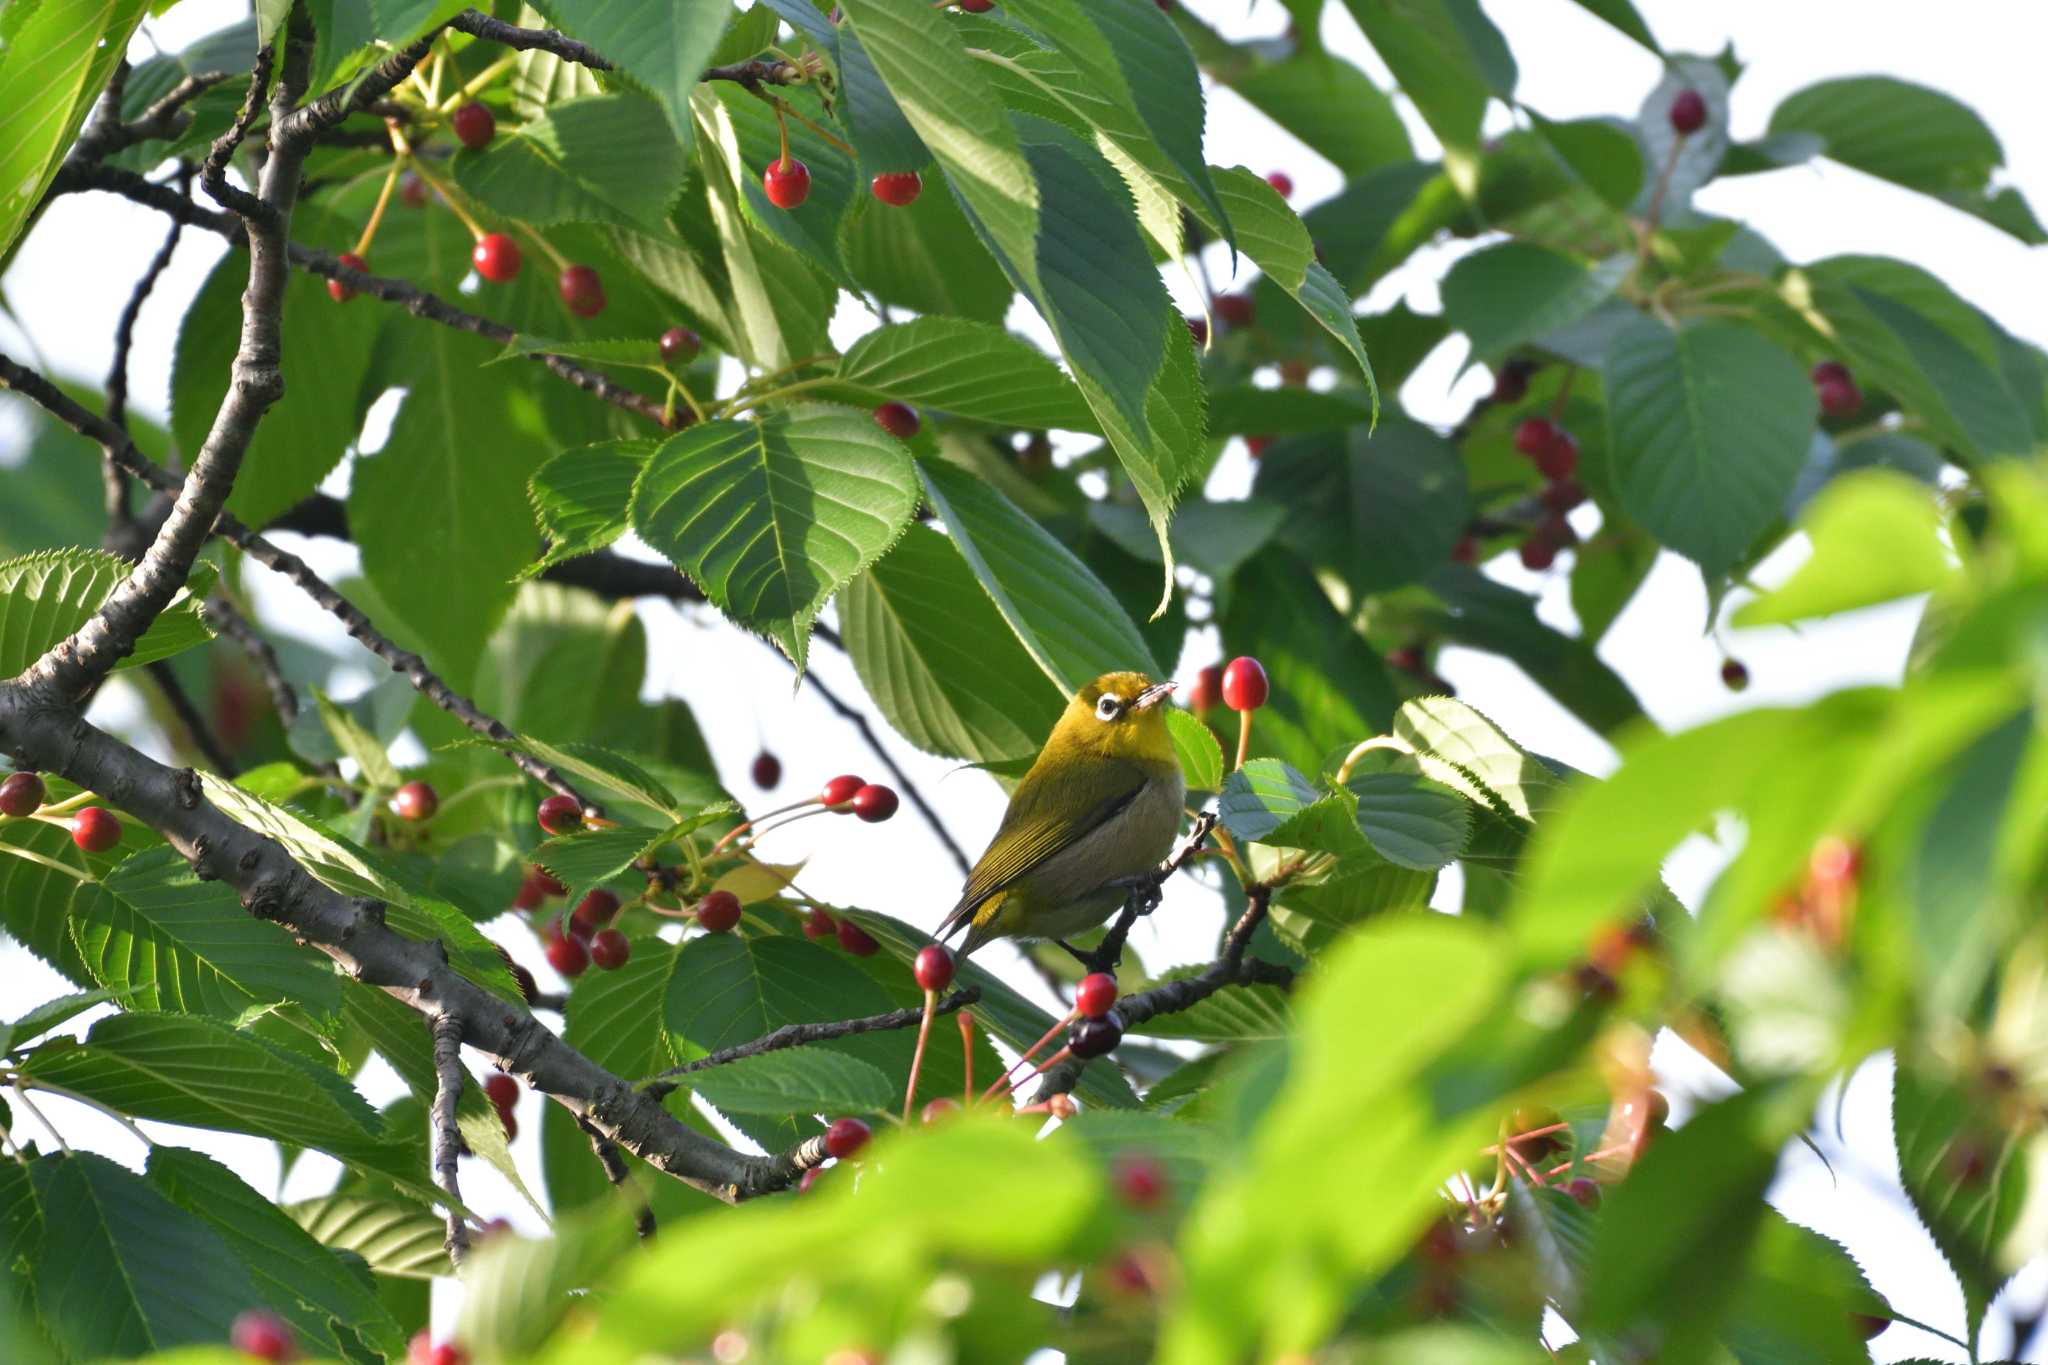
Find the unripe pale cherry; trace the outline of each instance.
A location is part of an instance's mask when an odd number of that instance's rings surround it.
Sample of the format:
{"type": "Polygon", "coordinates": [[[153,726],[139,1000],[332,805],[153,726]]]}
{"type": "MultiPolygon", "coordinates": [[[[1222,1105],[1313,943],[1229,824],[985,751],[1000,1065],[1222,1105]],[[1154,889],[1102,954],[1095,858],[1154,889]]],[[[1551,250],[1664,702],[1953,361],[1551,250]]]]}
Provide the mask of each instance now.
{"type": "Polygon", "coordinates": [[[584,823],[581,806],[575,799],[565,795],[552,795],[539,802],[537,809],[537,817],[539,825],[550,834],[565,835],[581,829],[584,823]]]}
{"type": "Polygon", "coordinates": [[[862,1149],[871,1138],[871,1130],[865,1122],[855,1118],[841,1118],[834,1121],[829,1127],[826,1134],[826,1148],[830,1155],[839,1159],[847,1159],[862,1149]]]}
{"type": "Polygon", "coordinates": [[[1230,710],[1241,712],[1254,710],[1264,705],[1270,693],[1270,686],[1266,673],[1257,660],[1247,656],[1241,656],[1232,660],[1225,668],[1222,686],[1223,699],[1230,710]]]}
{"type": "Polygon", "coordinates": [[[20,770],[0,781],[0,814],[18,818],[30,816],[43,805],[47,788],[38,773],[20,770]]]}
{"type": "Polygon", "coordinates": [[[877,175],[871,180],[871,192],[876,199],[888,205],[899,207],[907,206],[916,200],[921,192],[923,182],[917,172],[891,172],[877,175]]]}
{"type": "Polygon", "coordinates": [[[899,798],[893,789],[879,784],[866,784],[856,792],[852,802],[853,813],[861,820],[868,823],[879,823],[890,819],[899,808],[899,798]]]}
{"type": "MultiPolygon", "coordinates": [[[[332,299],[337,302],[345,302],[355,296],[355,290],[339,280],[331,279],[327,281],[327,289],[332,299]]],[[[337,258],[339,264],[349,269],[361,272],[367,272],[367,262],[360,256],[352,252],[340,254],[337,258]]]]}
{"type": "Polygon", "coordinates": [[[696,917],[700,926],[712,933],[726,933],[737,925],[741,917],[741,903],[735,894],[727,890],[716,889],[703,896],[696,908],[696,917]]]}
{"type": "Polygon", "coordinates": [[[938,1097],[928,1102],[919,1113],[923,1124],[931,1125],[961,1112],[961,1106],[959,1102],[948,1097],[938,1097]]]}
{"type": "Polygon", "coordinates": [[[933,943],[921,948],[914,961],[914,976],[921,989],[934,992],[944,989],[953,981],[956,965],[952,954],[944,945],[933,943]]]}
{"type": "Polygon", "coordinates": [[[112,813],[97,807],[86,807],[77,812],[71,822],[72,839],[76,846],[89,853],[103,853],[115,847],[121,840],[122,828],[118,819],[112,813]]]}
{"type": "Polygon", "coordinates": [[[810,192],[811,178],[807,166],[799,159],[785,156],[769,164],[763,175],[763,191],[772,204],[784,210],[793,210],[806,201],[810,192]]]}

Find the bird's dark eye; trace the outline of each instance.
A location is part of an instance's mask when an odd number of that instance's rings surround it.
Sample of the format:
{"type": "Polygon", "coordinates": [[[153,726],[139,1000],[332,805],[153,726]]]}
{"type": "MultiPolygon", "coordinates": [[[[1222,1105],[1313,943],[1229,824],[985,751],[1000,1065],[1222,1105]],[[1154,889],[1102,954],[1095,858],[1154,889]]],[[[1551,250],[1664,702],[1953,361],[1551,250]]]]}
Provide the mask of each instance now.
{"type": "Polygon", "coordinates": [[[1096,709],[1096,713],[1099,718],[1105,720],[1113,720],[1119,715],[1123,707],[1123,703],[1121,699],[1113,695],[1104,695],[1099,699],[1096,709]]]}

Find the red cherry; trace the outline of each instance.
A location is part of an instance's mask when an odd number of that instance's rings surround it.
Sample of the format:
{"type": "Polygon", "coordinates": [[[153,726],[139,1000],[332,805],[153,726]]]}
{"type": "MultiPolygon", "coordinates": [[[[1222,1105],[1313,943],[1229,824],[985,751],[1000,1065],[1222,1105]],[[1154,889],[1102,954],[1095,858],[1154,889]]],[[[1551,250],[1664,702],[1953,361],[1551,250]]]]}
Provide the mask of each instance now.
{"type": "Polygon", "coordinates": [[[878,784],[868,784],[857,790],[852,803],[852,811],[862,822],[879,823],[890,819],[896,812],[899,806],[899,798],[892,788],[878,784]]]}
{"type": "Polygon", "coordinates": [[[1270,687],[1266,673],[1257,660],[1247,656],[1241,656],[1232,660],[1225,668],[1222,685],[1222,697],[1230,710],[1242,712],[1255,710],[1264,705],[1269,695],[1270,687]]]}
{"type": "Polygon", "coordinates": [[[620,898],[607,888],[593,888],[580,900],[570,918],[570,930],[580,937],[588,939],[612,920],[620,906],[620,898]]]}
{"type": "Polygon", "coordinates": [[[503,1072],[494,1072],[485,1079],[484,1088],[487,1097],[495,1108],[501,1111],[510,1110],[516,1104],[520,1091],[518,1080],[503,1072]]]}
{"type": "Polygon", "coordinates": [[[1085,1018],[1102,1018],[1113,1007],[1118,996],[1118,986],[1115,978],[1109,974],[1099,972],[1086,975],[1077,986],[1075,998],[1075,1007],[1085,1018]]]}
{"type": "Polygon", "coordinates": [[[443,1343],[434,1347],[426,1365],[468,1365],[469,1359],[466,1352],[452,1343],[443,1343]]]}
{"type": "Polygon", "coordinates": [[[71,821],[72,841],[81,849],[89,853],[101,853],[110,850],[121,841],[122,827],[116,816],[101,808],[88,806],[78,811],[71,821]]]}
{"type": "Polygon", "coordinates": [[[992,10],[995,6],[995,0],[958,0],[959,8],[965,12],[972,13],[983,13],[992,10]]]}
{"type": "Polygon", "coordinates": [[[1950,1147],[1945,1163],[1949,1175],[1960,1185],[1974,1185],[1983,1181],[1991,1170],[1992,1160],[1983,1143],[1973,1138],[1962,1138],[1950,1147]]]}
{"type": "Polygon", "coordinates": [[[826,1148],[830,1155],[839,1159],[847,1159],[862,1149],[871,1138],[871,1130],[865,1122],[854,1118],[842,1118],[834,1121],[829,1127],[826,1134],[826,1148]]]}
{"type": "Polygon", "coordinates": [[[1151,1278],[1145,1266],[1138,1256],[1128,1251],[1117,1253],[1104,1267],[1109,1283],[1115,1289],[1127,1295],[1149,1294],[1152,1290],[1151,1278]]]}
{"type": "Polygon", "coordinates": [[[472,262],[479,275],[494,283],[508,283],[518,275],[523,260],[519,246],[510,237],[500,233],[488,233],[478,238],[472,251],[472,262]]]}
{"type": "Polygon", "coordinates": [[[871,192],[875,198],[888,205],[899,207],[907,206],[917,199],[922,189],[922,180],[917,172],[892,172],[876,175],[871,182],[871,192]]]}
{"type": "Polygon", "coordinates": [[[1816,386],[1817,397],[1824,414],[1833,417],[1846,417],[1852,415],[1860,409],[1864,400],[1860,390],[1852,381],[1831,376],[1818,382],[1816,386]]]}
{"type": "Polygon", "coordinates": [[[1210,665],[1199,670],[1196,679],[1187,696],[1187,705],[1191,711],[1199,714],[1214,708],[1220,702],[1223,671],[1221,665],[1210,665]]]}
{"type": "Polygon", "coordinates": [[[615,970],[625,965],[630,958],[630,945],[628,939],[616,928],[606,928],[595,935],[590,946],[590,958],[600,969],[615,970]]]}
{"type": "Polygon", "coordinates": [[[1555,515],[1562,515],[1583,503],[1587,496],[1584,487],[1574,480],[1567,478],[1548,484],[1539,498],[1546,509],[1555,515]]]}
{"type": "Polygon", "coordinates": [[[535,865],[529,872],[529,876],[538,890],[546,896],[561,897],[568,895],[568,886],[553,876],[545,868],[535,865]]]}
{"type": "Polygon", "coordinates": [[[1423,658],[1421,652],[1413,646],[1401,646],[1388,651],[1385,660],[1389,667],[1399,671],[1414,673],[1421,672],[1423,665],[1423,658]]]}
{"type": "Polygon", "coordinates": [[[950,1117],[962,1110],[959,1102],[947,1097],[938,1097],[927,1103],[920,1112],[921,1123],[931,1125],[950,1117]]]}
{"type": "Polygon", "coordinates": [[[1871,1314],[1851,1313],[1850,1318],[1852,1328],[1866,1341],[1873,1339],[1887,1330],[1893,1324],[1891,1319],[1871,1314]]]}
{"type": "Polygon", "coordinates": [[[1273,442],[1274,436],[1261,434],[1246,436],[1245,441],[1249,454],[1255,460],[1260,459],[1273,442]]]}
{"type": "Polygon", "coordinates": [[[537,809],[537,819],[541,827],[550,834],[565,835],[583,828],[583,814],[580,805],[575,799],[565,795],[552,795],[539,802],[537,809]]]}
{"type": "Polygon", "coordinates": [[[1830,835],[1820,840],[1810,852],[1808,878],[1813,885],[1836,891],[1848,890],[1857,880],[1861,870],[1861,851],[1842,837],[1830,835]]]}
{"type": "Polygon", "coordinates": [[[509,1110],[499,1111],[499,1115],[508,1143],[516,1140],[518,1133],[518,1126],[515,1113],[509,1110]]]}
{"type": "Polygon", "coordinates": [[[952,954],[944,945],[933,943],[921,948],[914,961],[914,976],[917,983],[924,991],[935,992],[945,989],[955,977],[955,962],[952,954]]]}
{"type": "Polygon", "coordinates": [[[1853,383],[1853,376],[1846,366],[1838,360],[1829,359],[1818,362],[1810,369],[1810,379],[1817,386],[1832,379],[1844,383],[1853,383]]]}
{"type": "Polygon", "coordinates": [[[1578,460],[1578,446],[1576,440],[1566,431],[1558,429],[1553,438],[1535,458],[1536,467],[1545,478],[1553,481],[1567,478],[1574,473],[1578,460]]]}
{"type": "Polygon", "coordinates": [[[1534,367],[1525,359],[1508,360],[1495,374],[1492,402],[1506,404],[1518,402],[1526,395],[1529,379],[1534,367]]]}
{"type": "Polygon", "coordinates": [[[458,139],[469,149],[479,149],[489,144],[495,136],[496,120],[490,109],[481,104],[472,102],[454,110],[449,122],[458,139]]]}
{"type": "Polygon", "coordinates": [[[593,318],[604,310],[607,301],[599,274],[595,268],[588,265],[575,264],[563,270],[558,281],[558,291],[565,305],[573,315],[583,318],[593,318]]]}
{"type": "Polygon", "coordinates": [[[851,802],[858,791],[866,784],[864,779],[855,775],[841,775],[829,780],[822,788],[819,799],[822,805],[833,808],[844,806],[851,802]]]}
{"type": "Polygon", "coordinates": [[[837,921],[823,909],[814,907],[803,919],[803,931],[807,939],[815,940],[835,935],[837,930],[837,921]]]}
{"type": "Polygon", "coordinates": [[[1682,136],[1691,134],[1699,130],[1707,122],[1708,110],[1706,102],[1699,91],[1687,88],[1678,92],[1671,103],[1668,114],[1671,127],[1682,136]]]}
{"type": "Polygon", "coordinates": [[[728,932],[737,925],[741,917],[741,904],[737,896],[728,890],[717,889],[707,893],[696,906],[696,918],[701,927],[712,933],[728,932]]]}
{"type": "Polygon", "coordinates": [[[1285,171],[1274,171],[1267,174],[1265,178],[1268,184],[1285,199],[1291,197],[1294,191],[1294,184],[1290,176],[1285,171]]]}
{"type": "Polygon", "coordinates": [[[900,440],[911,440],[920,429],[920,420],[915,410],[901,402],[884,402],[873,410],[874,420],[881,429],[900,440]]]}
{"type": "Polygon", "coordinates": [[[432,817],[438,809],[438,794],[430,784],[424,781],[415,780],[402,786],[394,793],[390,803],[392,810],[401,818],[410,822],[424,821],[432,817]]]}
{"type": "Polygon", "coordinates": [[[11,773],[0,785],[0,814],[18,818],[30,816],[44,804],[46,790],[45,785],[39,774],[27,771],[11,773]]]}
{"type": "Polygon", "coordinates": [[[552,929],[545,943],[545,954],[550,964],[557,973],[565,978],[574,978],[581,975],[588,965],[588,952],[581,940],[571,935],[565,935],[552,929]]]}
{"type": "Polygon", "coordinates": [[[1539,572],[1548,569],[1554,563],[1559,545],[1538,532],[1533,532],[1522,543],[1519,549],[1519,557],[1524,567],[1530,570],[1539,572]]]}
{"type": "Polygon", "coordinates": [[[414,208],[422,208],[426,205],[428,197],[428,188],[423,179],[413,172],[407,172],[401,179],[399,188],[402,201],[408,206],[414,208]]]}
{"type": "MultiPolygon", "coordinates": [[[[355,289],[337,279],[329,279],[326,286],[331,298],[337,302],[345,302],[355,296],[355,289]]],[[[362,257],[354,253],[341,253],[336,260],[342,266],[358,272],[367,272],[367,263],[362,257]]]]}
{"type": "Polygon", "coordinates": [[[229,1341],[235,1349],[259,1359],[275,1362],[294,1361],[298,1355],[293,1333],[288,1324],[276,1314],[264,1309],[252,1309],[238,1314],[231,1326],[229,1341]]]}
{"type": "Polygon", "coordinates": [[[1086,1060],[1105,1055],[1116,1047],[1123,1035],[1123,1029],[1112,1012],[1101,1018],[1086,1018],[1069,1033],[1067,1046],[1073,1056],[1086,1060]]]}
{"type": "Polygon", "coordinates": [[[837,921],[835,932],[840,946],[857,957],[873,956],[879,949],[879,944],[869,935],[850,919],[842,918],[837,921]]]}
{"type": "Polygon", "coordinates": [[[751,768],[751,776],[755,785],[762,790],[772,790],[779,782],[782,770],[780,760],[773,754],[764,750],[754,758],[751,768]]]}
{"type": "Polygon", "coordinates": [[[528,911],[538,908],[545,898],[530,873],[523,878],[512,900],[512,908],[519,911],[528,911]]]}
{"type": "Polygon", "coordinates": [[[784,210],[793,210],[805,202],[810,191],[810,174],[806,165],[800,160],[790,157],[783,157],[769,164],[763,174],[763,189],[771,203],[784,210]]]}
{"type": "Polygon", "coordinates": [[[1477,562],[1477,546],[1473,537],[1468,534],[1461,537],[1452,549],[1450,557],[1453,562],[1470,565],[1477,562]]]}
{"type": "Polygon", "coordinates": [[[1741,661],[1731,658],[1724,660],[1720,670],[1720,675],[1725,687],[1732,692],[1740,692],[1746,689],[1750,680],[1749,670],[1741,661]]]}
{"type": "Polygon", "coordinates": [[[1206,318],[1189,316],[1183,319],[1197,348],[1206,345],[1208,338],[1208,324],[1206,318]]]}
{"type": "Polygon", "coordinates": [[[1570,1197],[1583,1206],[1590,1209],[1598,1206],[1601,1200],[1601,1190],[1599,1185],[1588,1177],[1576,1177],[1565,1186],[1565,1191],[1570,1197]]]}
{"type": "Polygon", "coordinates": [[[1559,430],[1548,419],[1541,417],[1529,417],[1521,420],[1514,429],[1513,445],[1518,452],[1533,459],[1542,455],[1556,438],[1559,430]]]}
{"type": "Polygon", "coordinates": [[[1249,327],[1254,322],[1255,308],[1251,296],[1244,294],[1224,294],[1214,299],[1214,310],[1218,318],[1226,325],[1235,328],[1249,327]]]}
{"type": "Polygon", "coordinates": [[[687,363],[695,359],[701,349],[701,338],[692,329],[679,326],[667,329],[657,341],[663,361],[668,364],[687,363]]]}
{"type": "Polygon", "coordinates": [[[1113,1185],[1120,1200],[1131,1208],[1146,1209],[1156,1206],[1165,1195],[1167,1184],[1166,1170],[1156,1158],[1142,1154],[1128,1154],[1117,1161],[1112,1172],[1113,1185]]]}

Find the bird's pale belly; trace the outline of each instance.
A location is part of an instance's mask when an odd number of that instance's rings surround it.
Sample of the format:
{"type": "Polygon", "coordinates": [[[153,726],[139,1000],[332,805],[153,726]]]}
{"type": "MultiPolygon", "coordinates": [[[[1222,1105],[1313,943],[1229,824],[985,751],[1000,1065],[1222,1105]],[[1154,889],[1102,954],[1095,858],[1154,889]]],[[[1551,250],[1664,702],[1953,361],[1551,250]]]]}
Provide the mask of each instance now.
{"type": "Polygon", "coordinates": [[[1178,773],[1150,782],[1118,817],[1053,857],[1010,889],[1002,910],[1003,919],[1030,917],[1030,937],[1065,937],[1102,923],[1124,900],[1128,891],[1104,884],[1150,871],[1168,855],[1181,818],[1186,786],[1178,773]]]}

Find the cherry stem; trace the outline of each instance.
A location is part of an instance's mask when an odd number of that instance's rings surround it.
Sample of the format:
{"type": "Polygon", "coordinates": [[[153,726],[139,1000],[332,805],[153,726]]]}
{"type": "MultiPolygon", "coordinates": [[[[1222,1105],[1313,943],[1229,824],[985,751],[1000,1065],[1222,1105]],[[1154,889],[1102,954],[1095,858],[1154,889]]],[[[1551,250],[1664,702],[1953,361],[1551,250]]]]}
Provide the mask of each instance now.
{"type": "Polygon", "coordinates": [[[963,1108],[972,1103],[973,1097],[973,1036],[971,1020],[963,1010],[957,1017],[959,1029],[962,1038],[964,1079],[963,1088],[963,1108]]]}
{"type": "Polygon", "coordinates": [[[1246,710],[1240,713],[1240,733],[1238,739],[1235,768],[1239,769],[1243,767],[1247,757],[1252,724],[1252,710],[1246,710]]]}
{"type": "Polygon", "coordinates": [[[1030,1060],[1033,1055],[1072,1023],[1080,1014],[1077,1008],[1068,1013],[1066,1017],[1058,1021],[1036,1042],[1016,1059],[991,1085],[981,1098],[985,1100],[993,1098],[1015,1070],[1030,1060]]]}
{"type": "Polygon", "coordinates": [[[1547,1183],[1543,1176],[1534,1169],[1527,1159],[1522,1157],[1509,1145],[1502,1152],[1506,1165],[1534,1185],[1543,1186],[1547,1183]]]}
{"type": "Polygon", "coordinates": [[[531,227],[524,227],[525,234],[535,243],[555,268],[558,274],[567,270],[571,264],[559,251],[555,249],[545,236],[531,227]]]}
{"type": "Polygon", "coordinates": [[[367,258],[398,179],[402,164],[400,159],[394,157],[372,212],[355,246],[353,254],[360,258],[367,258]]]}
{"type": "Polygon", "coordinates": [[[515,66],[519,58],[518,52],[509,52],[500,58],[438,105],[435,112],[448,115],[463,102],[471,100],[496,80],[499,75],[515,66]]]}
{"type": "Polygon", "coordinates": [[[809,805],[820,804],[820,797],[810,797],[766,812],[740,824],[720,838],[711,849],[711,855],[715,856],[736,838],[754,826],[773,818],[809,805]]]}
{"type": "Polygon", "coordinates": [[[841,383],[837,376],[822,376],[801,381],[755,394],[736,393],[723,404],[719,411],[719,416],[729,416],[742,410],[787,397],[793,394],[811,389],[841,383]]]}
{"type": "Polygon", "coordinates": [[[921,1020],[905,1095],[903,1121],[907,1125],[910,1121],[918,1079],[938,998],[937,991],[927,990],[925,994],[924,1012],[921,1020]]]}
{"type": "Polygon", "coordinates": [[[1553,424],[1561,424],[1578,366],[1568,365],[1553,401],[1550,415],[1553,424]]]}
{"type": "Polygon", "coordinates": [[[436,174],[429,171],[424,161],[414,157],[413,169],[455,215],[471,233],[473,238],[479,240],[487,234],[475,218],[460,205],[446,183],[436,174]]]}
{"type": "Polygon", "coordinates": [[[775,108],[777,117],[780,137],[780,152],[779,165],[786,169],[789,164],[789,140],[786,117],[786,106],[779,100],[768,97],[775,108]]]}
{"type": "MultiPolygon", "coordinates": [[[[813,133],[848,157],[858,156],[852,147],[777,96],[754,90],[757,97],[769,101],[775,106],[779,121],[786,116],[795,119],[813,133]]],[[[785,164],[789,158],[787,124],[782,122],[782,157],[785,164]]]]}
{"type": "MultiPolygon", "coordinates": [[[[1586,1156],[1577,1163],[1582,1166],[1598,1161],[1626,1154],[1632,1144],[1626,1141],[1614,1146],[1596,1151],[1586,1156]]],[[[1546,1178],[1552,1178],[1570,1171],[1575,1163],[1568,1161],[1553,1168],[1546,1173],[1546,1178]]]]}
{"type": "MultiPolygon", "coordinates": [[[[1550,1135],[1567,1130],[1569,1126],[1563,1121],[1507,1137],[1506,1142],[1510,1147],[1516,1143],[1550,1135]]],[[[1500,1149],[1497,1144],[1482,1149],[1482,1154],[1496,1154],[1500,1149]]]]}
{"type": "Polygon", "coordinates": [[[752,850],[766,833],[773,832],[804,819],[820,814],[837,813],[828,807],[819,806],[814,809],[802,811],[770,824],[757,821],[752,837],[740,846],[740,851],[752,850]]]}

